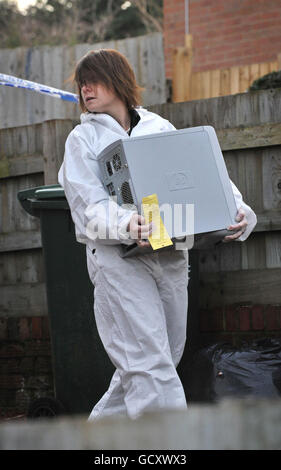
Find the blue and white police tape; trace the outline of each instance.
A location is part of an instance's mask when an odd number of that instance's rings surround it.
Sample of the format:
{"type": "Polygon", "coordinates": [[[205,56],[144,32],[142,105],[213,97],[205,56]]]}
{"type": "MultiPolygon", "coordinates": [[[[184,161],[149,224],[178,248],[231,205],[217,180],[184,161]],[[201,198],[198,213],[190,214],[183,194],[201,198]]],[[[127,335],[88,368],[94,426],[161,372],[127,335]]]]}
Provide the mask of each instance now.
{"type": "Polygon", "coordinates": [[[12,76],[0,73],[0,85],[3,85],[18,88],[22,88],[44,94],[48,94],[50,96],[61,99],[66,101],[78,103],[78,95],[58,89],[41,84],[12,76]]]}

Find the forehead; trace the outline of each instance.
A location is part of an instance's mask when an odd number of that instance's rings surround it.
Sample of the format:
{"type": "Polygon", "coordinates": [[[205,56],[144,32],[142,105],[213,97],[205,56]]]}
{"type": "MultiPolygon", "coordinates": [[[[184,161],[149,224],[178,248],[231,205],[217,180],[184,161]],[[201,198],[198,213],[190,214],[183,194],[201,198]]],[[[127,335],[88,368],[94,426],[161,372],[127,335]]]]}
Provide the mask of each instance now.
{"type": "Polygon", "coordinates": [[[100,64],[91,57],[87,57],[81,61],[77,68],[75,76],[78,85],[80,86],[87,83],[101,83],[105,85],[110,86],[110,75],[103,65],[104,64],[100,64]]]}
{"type": "Polygon", "coordinates": [[[112,83],[107,83],[107,81],[103,80],[103,77],[99,77],[94,73],[90,71],[87,72],[80,75],[82,76],[76,77],[78,78],[77,82],[80,89],[84,86],[87,85],[94,85],[99,87],[101,91],[109,93],[113,92],[114,90],[112,83]]]}
{"type": "Polygon", "coordinates": [[[90,70],[87,68],[85,68],[81,67],[77,74],[77,81],[79,85],[81,85],[89,83],[96,83],[100,82],[100,80],[94,70],[90,70]]]}

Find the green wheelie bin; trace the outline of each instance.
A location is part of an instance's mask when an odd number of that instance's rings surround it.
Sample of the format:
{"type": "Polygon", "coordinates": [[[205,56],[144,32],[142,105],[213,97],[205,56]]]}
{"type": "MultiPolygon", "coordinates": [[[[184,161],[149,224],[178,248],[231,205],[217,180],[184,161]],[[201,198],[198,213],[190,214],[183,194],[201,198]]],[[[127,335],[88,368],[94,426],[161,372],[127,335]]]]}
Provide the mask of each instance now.
{"type": "Polygon", "coordinates": [[[75,229],[63,188],[59,185],[50,185],[23,190],[18,193],[18,198],[23,208],[31,215],[40,218],[46,285],[53,369],[55,399],[45,397],[30,404],[29,417],[50,416],[63,413],[68,414],[89,414],[96,403],[106,391],[114,371],[114,367],[107,355],[99,337],[95,322],[93,306],[94,296],[94,288],[89,278],[87,269],[85,245],[77,242],[75,236],[75,229]]]}

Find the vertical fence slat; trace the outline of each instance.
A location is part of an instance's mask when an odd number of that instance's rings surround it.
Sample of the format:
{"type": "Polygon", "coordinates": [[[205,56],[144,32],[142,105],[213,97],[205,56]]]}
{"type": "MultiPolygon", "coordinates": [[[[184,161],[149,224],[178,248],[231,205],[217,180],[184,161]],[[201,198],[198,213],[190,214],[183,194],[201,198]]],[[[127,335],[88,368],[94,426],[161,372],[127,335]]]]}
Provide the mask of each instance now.
{"type": "Polygon", "coordinates": [[[245,92],[247,89],[249,85],[250,79],[250,73],[249,66],[243,66],[239,68],[239,92],[245,92]]]}
{"type": "Polygon", "coordinates": [[[52,120],[44,122],[42,127],[43,135],[43,144],[44,166],[44,184],[47,185],[52,184],[56,184],[58,180],[57,174],[63,159],[65,142],[66,138],[73,127],[73,123],[72,120],[52,120]]]}
{"type": "Polygon", "coordinates": [[[173,102],[182,101],[186,101],[190,99],[190,85],[191,79],[192,57],[192,42],[191,35],[186,35],[185,42],[185,47],[180,47],[175,49],[173,55],[173,77],[176,77],[176,79],[173,83],[172,91],[173,95],[173,102]]]}
{"type": "Polygon", "coordinates": [[[237,66],[235,67],[231,67],[230,72],[230,93],[233,94],[239,93],[239,67],[237,66]]]}
{"type": "Polygon", "coordinates": [[[230,94],[230,69],[223,69],[221,72],[221,95],[226,95],[230,94]]]}
{"type": "Polygon", "coordinates": [[[202,95],[205,99],[206,98],[210,97],[211,93],[211,89],[210,82],[211,76],[210,71],[206,71],[203,76],[202,79],[202,95]]]}
{"type": "Polygon", "coordinates": [[[220,71],[217,69],[211,71],[211,96],[209,97],[215,97],[220,95],[220,71]]]}
{"type": "Polygon", "coordinates": [[[269,72],[277,71],[278,69],[278,61],[273,61],[275,62],[270,62],[269,65],[269,72]]]}

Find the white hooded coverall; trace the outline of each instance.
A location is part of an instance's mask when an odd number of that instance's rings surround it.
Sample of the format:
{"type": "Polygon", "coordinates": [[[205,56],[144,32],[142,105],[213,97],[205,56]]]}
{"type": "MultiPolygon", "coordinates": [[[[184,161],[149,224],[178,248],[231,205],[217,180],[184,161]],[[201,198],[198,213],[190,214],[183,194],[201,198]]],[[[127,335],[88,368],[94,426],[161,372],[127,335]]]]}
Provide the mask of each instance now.
{"type": "MultiPolygon", "coordinates": [[[[123,258],[119,254],[121,243],[130,244],[136,241],[127,238],[126,228],[134,211],[128,210],[119,206],[114,228],[108,212],[109,197],[102,184],[97,159],[98,154],[108,145],[121,138],[130,138],[118,122],[110,115],[98,113],[83,113],[81,117],[81,124],[75,127],[66,140],[64,160],[58,175],[59,182],[64,189],[74,223],[77,241],[86,244],[88,273],[94,286],[94,311],[96,323],[100,337],[105,349],[116,369],[108,390],[94,407],[88,420],[98,419],[110,415],[123,414],[135,419],[145,411],[153,409],[176,408],[186,408],[186,397],[176,369],[185,347],[188,300],[187,296],[188,274],[188,251],[157,251],[153,253],[123,258]],[[107,229],[114,234],[115,239],[91,239],[86,226],[99,210],[102,205],[106,215],[103,222],[107,229]]],[[[143,108],[136,108],[141,119],[132,130],[131,137],[176,129],[170,122],[143,108]]],[[[248,219],[247,229],[239,239],[241,242],[247,238],[256,224],[256,216],[250,207],[245,204],[239,191],[232,182],[237,209],[242,206],[248,219]]]]}

